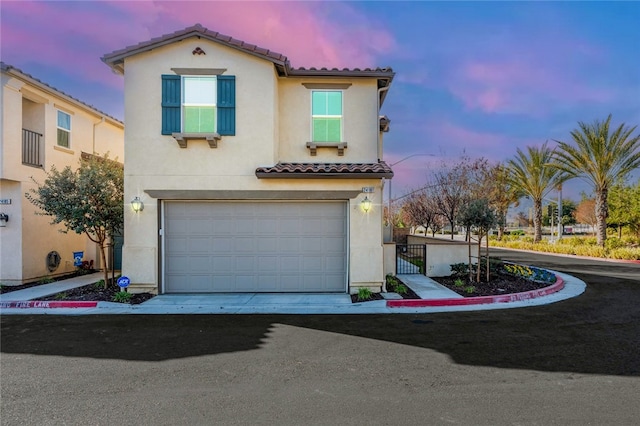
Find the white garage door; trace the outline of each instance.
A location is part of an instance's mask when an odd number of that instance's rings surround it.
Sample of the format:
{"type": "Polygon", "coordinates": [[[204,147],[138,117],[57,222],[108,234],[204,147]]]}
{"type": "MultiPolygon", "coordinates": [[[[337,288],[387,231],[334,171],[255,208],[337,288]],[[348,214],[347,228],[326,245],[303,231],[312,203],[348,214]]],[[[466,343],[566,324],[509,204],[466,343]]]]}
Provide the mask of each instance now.
{"type": "Polygon", "coordinates": [[[164,205],[164,293],[227,292],[346,292],[347,250],[347,202],[210,202],[206,201],[182,202],[166,201],[164,205]]]}

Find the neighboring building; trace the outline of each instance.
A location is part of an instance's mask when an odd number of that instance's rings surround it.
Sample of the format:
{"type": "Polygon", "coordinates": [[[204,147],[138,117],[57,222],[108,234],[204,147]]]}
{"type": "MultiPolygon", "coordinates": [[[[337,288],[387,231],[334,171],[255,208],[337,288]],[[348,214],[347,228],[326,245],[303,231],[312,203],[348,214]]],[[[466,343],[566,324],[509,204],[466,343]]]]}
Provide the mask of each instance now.
{"type": "Polygon", "coordinates": [[[139,197],[145,205],[143,211],[126,210],[123,273],[131,279],[131,291],[157,291],[161,293],[218,292],[357,292],[360,286],[379,290],[383,282],[382,183],[394,174],[382,159],[382,132],[388,130],[389,121],[378,113],[394,75],[391,69],[318,69],[292,68],[286,56],[219,34],[198,25],[107,54],[101,60],[125,77],[125,201],[139,197]]]}
{"type": "Polygon", "coordinates": [[[46,177],[45,172],[53,166],[60,170],[67,166],[78,168],[81,155],[102,154],[109,152],[110,158],[124,161],[124,127],[123,123],[20,70],[1,62],[1,73],[0,164],[0,213],[8,216],[8,221],[1,221],[0,236],[0,282],[4,284],[16,284],[37,280],[43,277],[64,274],[75,270],[73,253],[83,251],[85,261],[93,260],[98,267],[98,248],[84,236],[70,232],[66,234],[59,232],[65,227],[51,224],[51,217],[36,215],[37,208],[25,198],[25,193],[36,187],[32,179],[42,184],[46,177]]]}

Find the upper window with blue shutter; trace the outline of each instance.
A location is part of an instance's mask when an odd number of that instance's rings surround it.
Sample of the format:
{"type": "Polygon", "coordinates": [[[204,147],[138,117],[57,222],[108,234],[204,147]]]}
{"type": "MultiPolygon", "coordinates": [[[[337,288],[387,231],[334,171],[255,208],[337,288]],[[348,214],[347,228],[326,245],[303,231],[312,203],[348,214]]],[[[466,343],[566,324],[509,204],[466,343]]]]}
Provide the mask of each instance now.
{"type": "Polygon", "coordinates": [[[184,137],[197,138],[201,135],[208,140],[211,138],[206,135],[213,135],[218,138],[222,135],[235,135],[235,76],[211,75],[162,75],[162,135],[174,135],[182,147],[187,147],[184,137]]]}

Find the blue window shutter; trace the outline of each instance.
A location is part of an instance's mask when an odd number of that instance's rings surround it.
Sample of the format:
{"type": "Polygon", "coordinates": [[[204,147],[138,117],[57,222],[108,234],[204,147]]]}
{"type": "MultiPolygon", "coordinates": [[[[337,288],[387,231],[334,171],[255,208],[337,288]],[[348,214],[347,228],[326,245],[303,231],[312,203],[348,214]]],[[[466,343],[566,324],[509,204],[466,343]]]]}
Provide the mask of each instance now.
{"type": "Polygon", "coordinates": [[[235,76],[225,76],[221,75],[217,77],[217,98],[218,117],[217,132],[221,135],[235,135],[235,76]]]}
{"type": "Polygon", "coordinates": [[[162,75],[162,129],[161,133],[164,135],[170,135],[174,132],[181,132],[181,77],[178,75],[162,75]]]}

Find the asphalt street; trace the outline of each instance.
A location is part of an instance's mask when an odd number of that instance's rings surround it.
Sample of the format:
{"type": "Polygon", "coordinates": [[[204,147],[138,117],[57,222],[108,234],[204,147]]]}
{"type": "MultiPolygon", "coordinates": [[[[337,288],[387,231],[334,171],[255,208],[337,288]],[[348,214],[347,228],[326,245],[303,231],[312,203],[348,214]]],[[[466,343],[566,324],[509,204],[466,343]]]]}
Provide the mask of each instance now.
{"type": "Polygon", "coordinates": [[[413,425],[636,425],[640,414],[640,264],[626,264],[495,250],[504,259],[545,267],[574,275],[588,283],[584,295],[546,306],[488,311],[411,315],[262,315],[90,316],[14,315],[1,317],[0,377],[1,425],[183,425],[237,424],[280,425],[413,425]]]}

